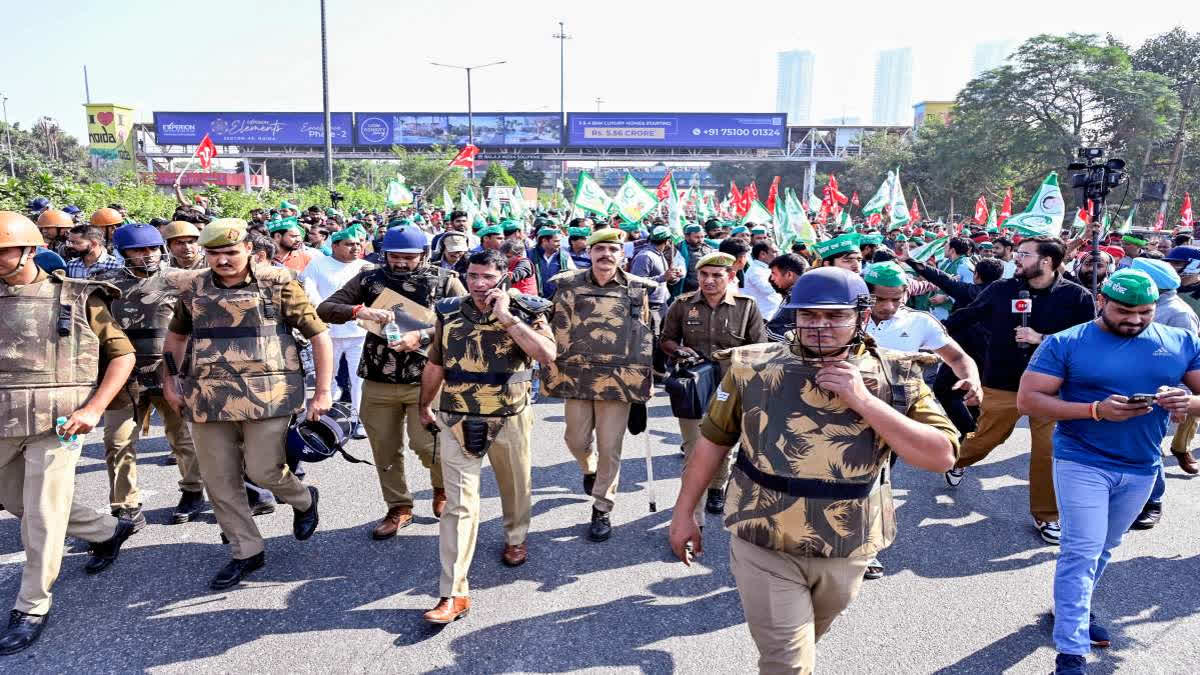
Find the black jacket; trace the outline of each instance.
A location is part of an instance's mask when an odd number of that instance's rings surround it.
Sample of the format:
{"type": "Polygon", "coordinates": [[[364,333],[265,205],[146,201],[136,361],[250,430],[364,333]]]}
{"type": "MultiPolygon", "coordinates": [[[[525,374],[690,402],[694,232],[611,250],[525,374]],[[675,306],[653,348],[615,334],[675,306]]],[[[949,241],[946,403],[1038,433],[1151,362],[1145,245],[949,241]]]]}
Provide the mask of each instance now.
{"type": "MultiPolygon", "coordinates": [[[[919,276],[934,284],[954,300],[951,316],[956,312],[969,306],[992,282],[988,284],[967,283],[945,273],[933,266],[918,263],[914,265],[910,264],[919,276]]],[[[989,335],[987,328],[977,324],[966,326],[957,326],[952,330],[947,322],[947,331],[950,335],[976,363],[982,364],[986,353],[989,335]]]]}
{"type": "Polygon", "coordinates": [[[1012,302],[1021,290],[1028,290],[1033,304],[1027,326],[1044,335],[1053,334],[1095,318],[1095,304],[1088,290],[1059,276],[1045,289],[1033,289],[1022,279],[1004,279],[993,282],[968,306],[952,313],[945,323],[951,333],[979,328],[987,330],[990,336],[983,360],[981,377],[983,386],[1015,392],[1033,351],[1032,347],[1021,349],[1015,339],[1015,329],[1021,326],[1021,315],[1012,311],[1012,302]]]}

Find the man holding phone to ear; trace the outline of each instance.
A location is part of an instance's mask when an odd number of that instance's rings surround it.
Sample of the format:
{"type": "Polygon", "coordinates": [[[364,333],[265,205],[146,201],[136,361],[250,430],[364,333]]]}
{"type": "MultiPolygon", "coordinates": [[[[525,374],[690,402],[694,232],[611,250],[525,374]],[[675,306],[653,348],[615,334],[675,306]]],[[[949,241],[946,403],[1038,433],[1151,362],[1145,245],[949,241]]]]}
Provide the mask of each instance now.
{"type": "Polygon", "coordinates": [[[1055,611],[1054,638],[1058,652],[1056,673],[1083,673],[1089,646],[1108,647],[1108,631],[1090,612],[1092,593],[1116,545],[1138,515],[1150,494],[1161,463],[1160,445],[1170,422],[1200,410],[1200,342],[1196,334],[1153,322],[1159,291],[1151,277],[1138,269],[1123,269],[1110,276],[1101,287],[1099,318],[1045,337],[1022,377],[1016,402],[1021,414],[1058,421],[1053,437],[1053,476],[1062,531],[1054,585],[1055,611]]]}

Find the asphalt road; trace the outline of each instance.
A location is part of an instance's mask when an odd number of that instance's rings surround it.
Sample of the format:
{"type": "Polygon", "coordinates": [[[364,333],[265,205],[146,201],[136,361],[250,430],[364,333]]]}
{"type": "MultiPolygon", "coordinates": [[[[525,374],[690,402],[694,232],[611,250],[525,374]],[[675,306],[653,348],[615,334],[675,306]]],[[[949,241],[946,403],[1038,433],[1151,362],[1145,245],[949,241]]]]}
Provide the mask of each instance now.
{"type": "MultiPolygon", "coordinates": [[[[372,542],[368,534],[384,510],[373,468],[333,459],[309,467],[307,480],[322,491],[320,529],[308,543],[292,539],[290,507],[256,520],[267,541],[267,565],[241,586],[226,592],[210,592],[207,582],[229,558],[210,511],[193,524],[165,525],[178,496],[176,468],[160,464],[167,447],[159,425],[141,445],[139,476],[150,526],[130,539],[115,566],[95,578],[84,575],[85,547],[72,541],[57,584],[51,622],[36,647],[0,660],[3,672],[473,672],[752,672],[756,655],[728,569],[728,537],[710,515],[702,564],[689,569],[671,560],[665,538],[682,464],[677,426],[662,395],[651,404],[651,434],[659,511],[648,512],[643,440],[628,436],[611,541],[595,545],[584,538],[590,508],[580,491],[580,474],[563,443],[562,404],[539,402],[533,444],[534,512],[527,565],[511,570],[498,561],[503,545],[498,494],[489,468],[483,474],[482,526],[471,577],[473,608],[468,618],[438,630],[420,618],[437,601],[437,521],[431,516],[429,474],[408,454],[418,520],[392,541],[372,542]]],[[[865,584],[861,595],[819,644],[820,668],[836,673],[1044,673],[1053,670],[1051,591],[1055,551],[1037,538],[1027,511],[1027,430],[1021,429],[952,491],[939,477],[900,465],[897,475],[899,539],[883,556],[888,576],[865,584]]],[[[1184,475],[1170,458],[1164,521],[1155,530],[1128,535],[1098,588],[1094,610],[1111,622],[1115,645],[1091,657],[1092,672],[1189,673],[1200,671],[1200,549],[1195,479],[1184,475]]],[[[87,502],[103,509],[107,499],[100,432],[89,434],[76,488],[87,502]]],[[[23,558],[17,521],[0,515],[0,592],[15,596],[23,558]]],[[[353,454],[370,457],[365,440],[351,445],[353,454]]]]}

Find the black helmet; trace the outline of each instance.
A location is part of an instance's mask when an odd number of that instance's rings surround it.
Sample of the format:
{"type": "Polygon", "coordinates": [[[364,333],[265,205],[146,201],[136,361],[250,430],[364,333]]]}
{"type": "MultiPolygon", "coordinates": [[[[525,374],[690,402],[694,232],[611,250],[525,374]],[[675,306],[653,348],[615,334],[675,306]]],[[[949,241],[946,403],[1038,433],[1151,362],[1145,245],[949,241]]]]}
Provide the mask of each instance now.
{"type": "Polygon", "coordinates": [[[869,291],[863,279],[858,275],[846,269],[829,266],[810,270],[801,275],[793,285],[788,302],[782,306],[786,309],[865,309],[864,303],[869,306],[869,291]]]}
{"type": "Polygon", "coordinates": [[[351,436],[352,430],[352,412],[350,406],[341,402],[333,404],[328,412],[315,421],[310,421],[298,416],[288,430],[286,445],[287,458],[291,465],[301,461],[310,463],[322,461],[338,453],[353,463],[370,463],[352,457],[346,453],[343,447],[351,436]]]}

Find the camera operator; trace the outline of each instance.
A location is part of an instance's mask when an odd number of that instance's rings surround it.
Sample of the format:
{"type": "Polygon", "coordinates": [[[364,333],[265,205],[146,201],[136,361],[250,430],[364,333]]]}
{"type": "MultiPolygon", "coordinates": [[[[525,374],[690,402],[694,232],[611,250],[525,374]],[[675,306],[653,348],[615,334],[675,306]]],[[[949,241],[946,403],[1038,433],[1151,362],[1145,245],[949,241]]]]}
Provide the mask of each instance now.
{"type": "MultiPolygon", "coordinates": [[[[1063,241],[1055,237],[1033,237],[1022,240],[1014,257],[1018,268],[1013,279],[995,281],[977,297],[971,305],[956,312],[945,322],[950,333],[977,327],[987,331],[991,337],[984,355],[982,378],[984,397],[977,431],[966,439],[956,466],[945,474],[946,482],[953,487],[961,482],[965,468],[980,461],[1009,437],[1022,414],[1016,407],[1016,394],[1020,377],[1035,346],[1047,335],[1094,319],[1095,304],[1088,290],[1063,278],[1061,272],[1065,249],[1063,241]],[[1027,312],[1015,311],[1022,293],[1028,294],[1027,312]]],[[[1058,512],[1051,477],[1051,436],[1054,426],[1053,419],[1031,417],[1029,423],[1032,440],[1029,475],[1031,512],[1037,529],[1046,543],[1057,544],[1059,537],[1058,512]]]]}

